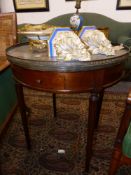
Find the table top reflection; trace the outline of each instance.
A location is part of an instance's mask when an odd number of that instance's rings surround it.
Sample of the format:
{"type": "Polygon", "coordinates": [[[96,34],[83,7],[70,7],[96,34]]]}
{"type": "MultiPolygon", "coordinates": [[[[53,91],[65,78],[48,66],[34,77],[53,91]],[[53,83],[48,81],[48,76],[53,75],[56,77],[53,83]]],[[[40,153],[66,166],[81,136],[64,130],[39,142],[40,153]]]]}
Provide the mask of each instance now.
{"type": "Polygon", "coordinates": [[[122,49],[118,51],[115,52],[117,53],[113,56],[97,55],[92,55],[90,61],[71,61],[57,60],[57,58],[55,57],[49,57],[48,54],[48,50],[46,50],[42,52],[33,51],[28,43],[23,43],[25,44],[18,44],[7,49],[7,52],[8,60],[13,63],[24,68],[26,68],[34,70],[47,71],[45,70],[52,71],[59,71],[64,72],[69,71],[67,72],[81,71],[94,70],[96,69],[109,67],[113,65],[118,64],[126,59],[129,52],[127,48],[122,49]]]}

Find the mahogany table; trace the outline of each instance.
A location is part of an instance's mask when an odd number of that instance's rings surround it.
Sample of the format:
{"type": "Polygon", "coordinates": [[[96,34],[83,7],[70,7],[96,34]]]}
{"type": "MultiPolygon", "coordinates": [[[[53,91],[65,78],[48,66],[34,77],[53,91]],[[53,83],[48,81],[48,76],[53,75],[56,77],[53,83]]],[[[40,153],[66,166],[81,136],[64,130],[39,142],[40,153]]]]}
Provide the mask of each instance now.
{"type": "Polygon", "coordinates": [[[28,128],[27,115],[27,108],[25,104],[23,90],[23,86],[24,86],[38,90],[49,92],[53,94],[54,110],[54,115],[56,115],[55,96],[56,93],[81,93],[90,92],[89,103],[88,122],[87,135],[86,158],[85,167],[85,172],[88,172],[90,162],[92,154],[92,146],[94,130],[98,123],[100,110],[102,102],[103,96],[103,92],[104,88],[108,87],[114,84],[120,80],[124,74],[124,64],[127,59],[128,55],[128,50],[124,49],[117,51],[115,56],[95,55],[92,56],[90,61],[57,61],[56,58],[52,58],[48,57],[47,51],[41,52],[32,51],[28,43],[24,44],[19,44],[11,47],[7,49],[7,55],[8,59],[11,63],[11,65],[16,83],[16,87],[21,116],[23,124],[25,136],[28,149],[31,146],[28,128]]]}

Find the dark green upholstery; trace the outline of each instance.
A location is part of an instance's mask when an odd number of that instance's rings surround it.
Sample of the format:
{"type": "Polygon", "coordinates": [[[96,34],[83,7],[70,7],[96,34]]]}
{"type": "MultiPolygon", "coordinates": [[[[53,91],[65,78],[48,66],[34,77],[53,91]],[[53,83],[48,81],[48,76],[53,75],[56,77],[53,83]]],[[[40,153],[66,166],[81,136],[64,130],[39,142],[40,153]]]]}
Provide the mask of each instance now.
{"type": "MultiPolygon", "coordinates": [[[[119,37],[123,36],[127,36],[127,37],[131,38],[131,23],[124,23],[116,21],[110,18],[103,15],[98,14],[94,13],[81,13],[82,18],[83,16],[84,21],[83,25],[95,25],[97,27],[108,27],[109,29],[109,38],[113,43],[117,43],[119,39],[119,37]]],[[[70,26],[70,22],[69,24],[70,18],[73,14],[71,13],[69,14],[65,14],[54,18],[46,22],[49,24],[65,26],[70,26]]]]}
{"type": "MultiPolygon", "coordinates": [[[[81,13],[81,17],[82,16],[84,20],[84,24],[82,25],[95,25],[97,27],[108,27],[109,29],[109,39],[114,43],[118,43],[118,41],[121,42],[120,39],[122,36],[126,38],[125,39],[131,38],[131,23],[125,23],[116,21],[110,18],[103,15],[98,14],[94,13],[81,13]]],[[[74,14],[72,13],[68,14],[66,14],[53,18],[50,20],[46,22],[46,23],[58,26],[70,26],[70,17],[74,14]]],[[[22,24],[18,26],[19,28],[25,24],[22,24]]]]}
{"type": "Polygon", "coordinates": [[[7,68],[0,72],[0,127],[12,109],[13,107],[16,103],[16,94],[14,81],[12,77],[13,76],[12,73],[11,68],[7,68]]]}

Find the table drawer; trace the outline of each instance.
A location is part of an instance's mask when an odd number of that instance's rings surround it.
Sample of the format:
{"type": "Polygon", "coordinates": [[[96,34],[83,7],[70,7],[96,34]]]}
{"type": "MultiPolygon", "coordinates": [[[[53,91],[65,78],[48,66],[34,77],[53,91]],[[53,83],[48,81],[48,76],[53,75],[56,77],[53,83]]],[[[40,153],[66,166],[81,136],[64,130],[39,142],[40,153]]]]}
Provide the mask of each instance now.
{"type": "Polygon", "coordinates": [[[55,91],[59,90],[64,89],[64,76],[60,75],[56,72],[47,72],[49,71],[44,72],[31,70],[27,69],[29,70],[19,67],[15,66],[14,68],[13,66],[13,71],[15,78],[19,81],[24,85],[25,85],[34,89],[38,89],[48,91],[57,90],[55,91]]]}

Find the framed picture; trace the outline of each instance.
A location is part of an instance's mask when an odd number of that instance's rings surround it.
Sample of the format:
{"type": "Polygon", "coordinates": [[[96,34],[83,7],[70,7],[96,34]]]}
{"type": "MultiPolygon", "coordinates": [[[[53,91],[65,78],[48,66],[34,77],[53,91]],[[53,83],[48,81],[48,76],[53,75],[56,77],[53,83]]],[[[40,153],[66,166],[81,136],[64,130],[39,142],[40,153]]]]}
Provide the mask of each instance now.
{"type": "Polygon", "coordinates": [[[121,10],[125,10],[128,9],[126,10],[131,9],[131,0],[117,0],[117,5],[116,9],[121,10]]]}
{"type": "Polygon", "coordinates": [[[16,12],[36,12],[45,11],[49,11],[49,0],[13,0],[14,6],[16,12]]]}

